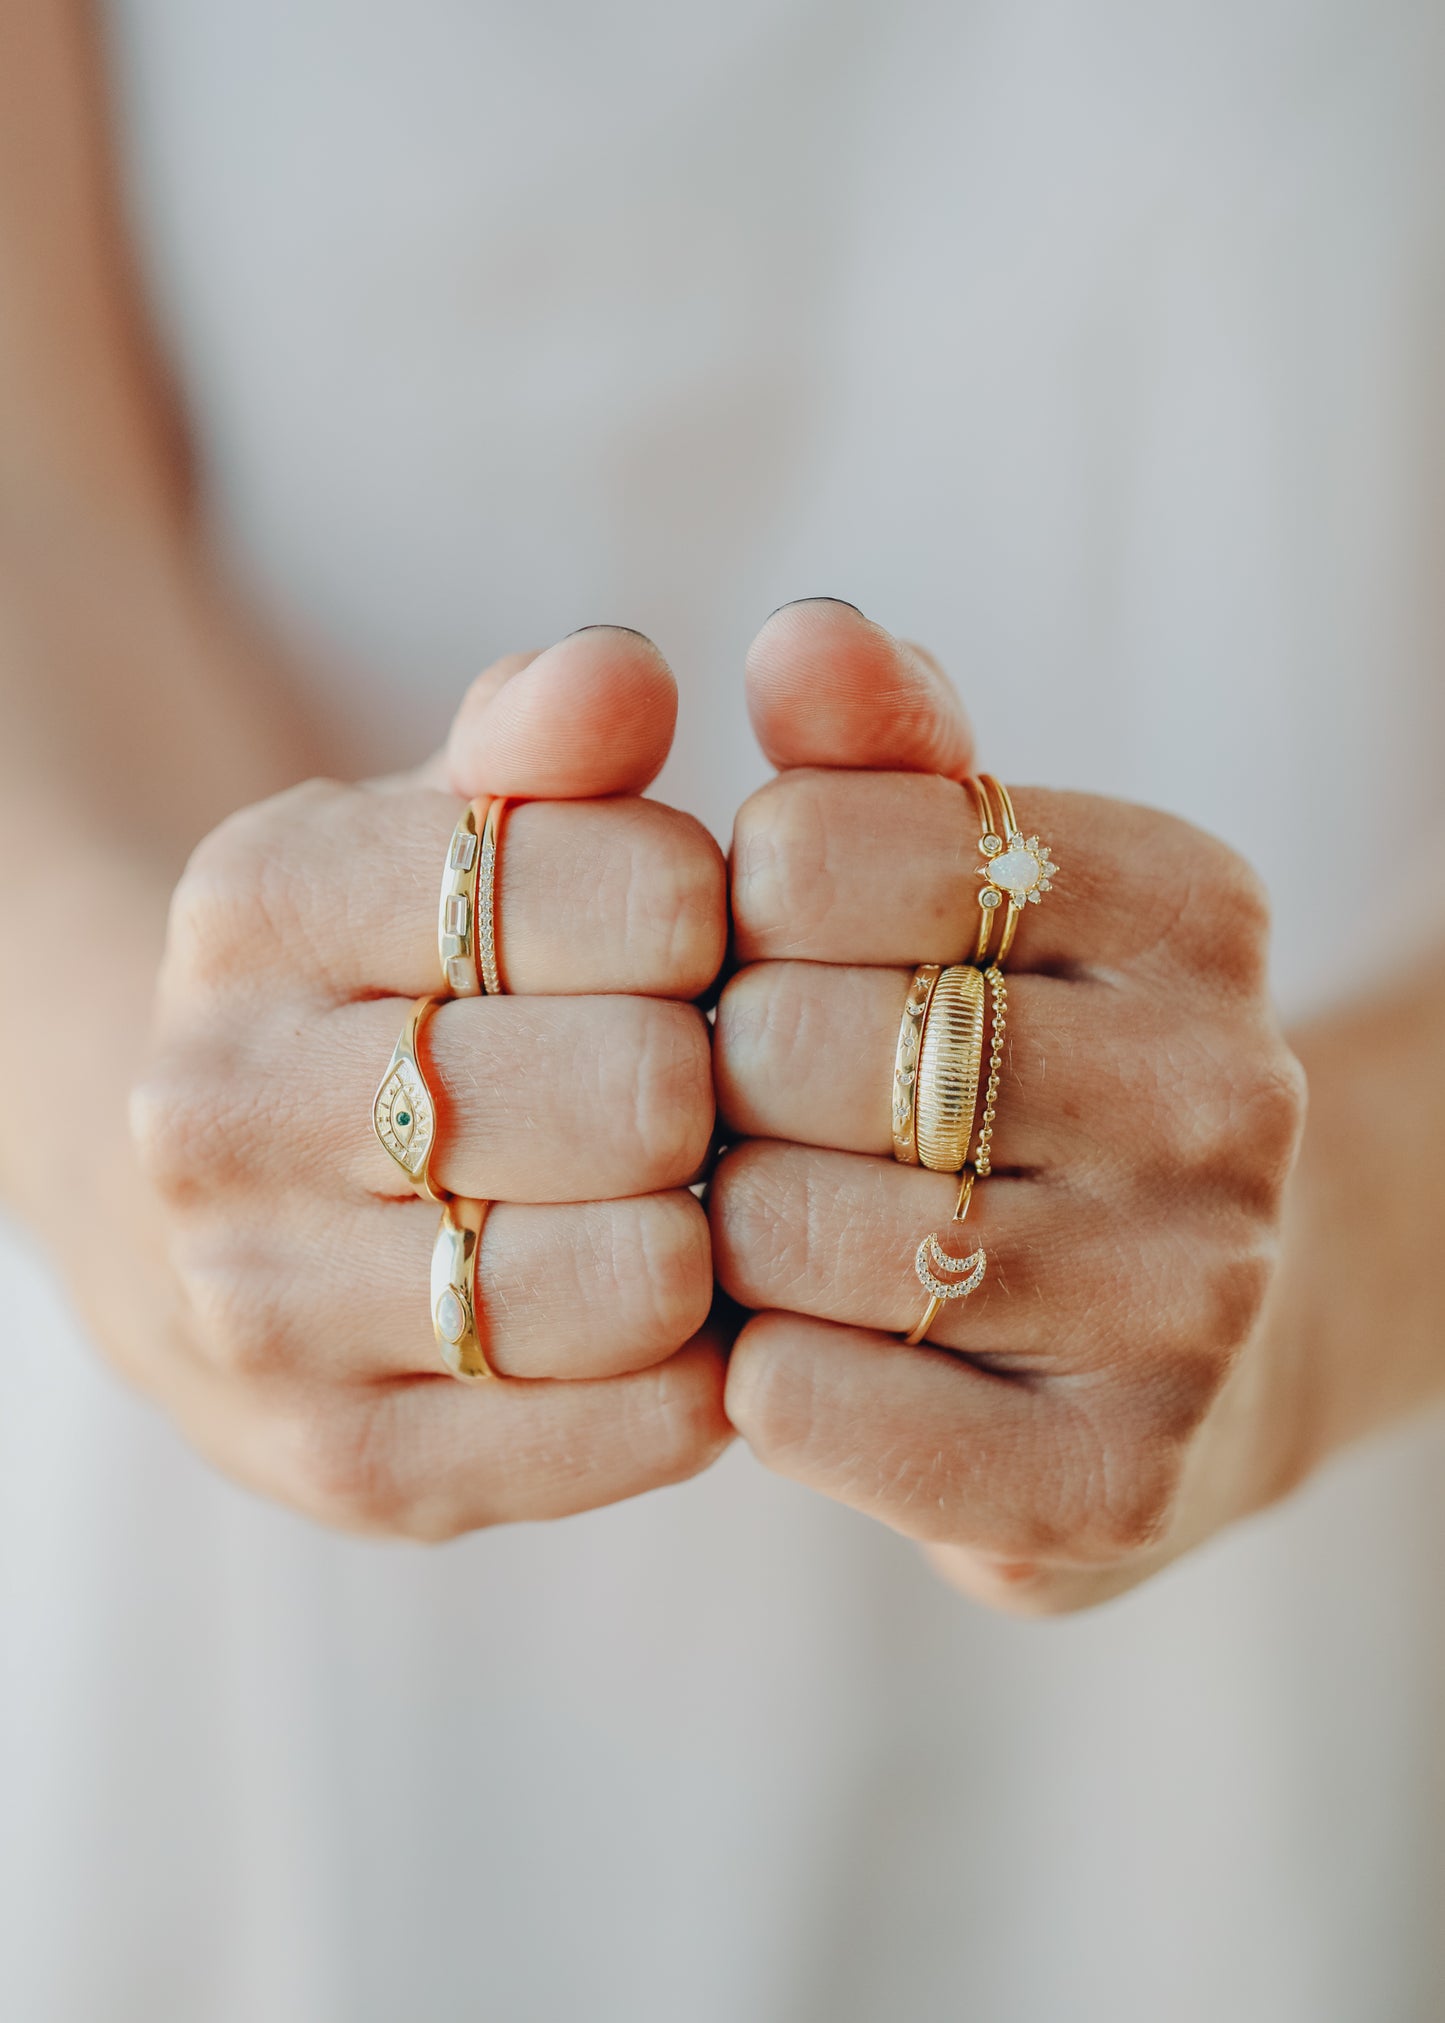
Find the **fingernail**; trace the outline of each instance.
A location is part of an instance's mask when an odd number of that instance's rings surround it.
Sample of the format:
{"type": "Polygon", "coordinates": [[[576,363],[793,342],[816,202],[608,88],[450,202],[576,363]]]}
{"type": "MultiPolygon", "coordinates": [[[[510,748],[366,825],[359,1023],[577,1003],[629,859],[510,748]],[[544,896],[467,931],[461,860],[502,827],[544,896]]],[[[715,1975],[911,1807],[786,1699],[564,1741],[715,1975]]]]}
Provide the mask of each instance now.
{"type": "Polygon", "coordinates": [[[650,636],[636,628],[624,625],[605,622],[597,622],[577,627],[565,637],[574,637],[591,630],[611,630],[627,633],[644,641],[650,645],[654,644],[650,636]]]}
{"type": "Polygon", "coordinates": [[[783,610],[798,604],[817,602],[826,602],[836,604],[852,610],[861,618],[866,616],[858,606],[845,599],[827,595],[816,595],[786,601],[768,615],[769,620],[783,610]]]}

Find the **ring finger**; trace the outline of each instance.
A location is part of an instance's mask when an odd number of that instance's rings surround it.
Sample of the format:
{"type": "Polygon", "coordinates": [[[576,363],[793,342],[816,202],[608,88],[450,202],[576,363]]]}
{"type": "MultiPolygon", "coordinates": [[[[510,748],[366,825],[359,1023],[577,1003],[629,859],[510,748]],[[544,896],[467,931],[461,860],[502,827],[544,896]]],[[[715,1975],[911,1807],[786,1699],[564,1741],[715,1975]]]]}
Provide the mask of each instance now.
{"type": "MultiPolygon", "coordinates": [[[[704,1325],[712,1296],[711,1250],[706,1215],[691,1194],[681,1191],[629,1200],[571,1205],[496,1205],[484,1224],[475,1284],[479,1330],[489,1363],[500,1377],[572,1379],[606,1378],[646,1368],[667,1357],[704,1325]]],[[[421,1201],[368,1205],[340,1214],[320,1206],[292,1217],[279,1241],[270,1221],[252,1246],[228,1222],[213,1245],[197,1242],[186,1261],[186,1276],[208,1354],[230,1374],[364,1381],[442,1373],[429,1313],[429,1273],[440,1211],[421,1201]]]]}

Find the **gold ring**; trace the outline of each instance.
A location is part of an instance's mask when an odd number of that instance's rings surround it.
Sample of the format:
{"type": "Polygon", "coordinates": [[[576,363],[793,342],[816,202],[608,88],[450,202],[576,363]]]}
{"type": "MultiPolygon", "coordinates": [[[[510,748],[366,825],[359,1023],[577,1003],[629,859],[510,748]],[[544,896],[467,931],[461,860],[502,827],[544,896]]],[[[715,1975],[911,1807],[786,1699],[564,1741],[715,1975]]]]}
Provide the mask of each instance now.
{"type": "Polygon", "coordinates": [[[901,1163],[917,1165],[919,1161],[916,1132],[916,1108],[920,1041],[932,997],[942,971],[940,965],[924,965],[915,970],[902,1014],[896,1052],[893,1084],[892,1131],[894,1157],[901,1163]]]}
{"type": "Polygon", "coordinates": [[[493,799],[487,809],[482,832],[477,900],[480,966],[483,985],[487,995],[506,994],[500,968],[500,942],[498,904],[502,819],[509,805],[508,798],[493,799]]]}
{"type": "Polygon", "coordinates": [[[1026,904],[1039,904],[1041,895],[1051,890],[1058,867],[1052,861],[1049,847],[1036,836],[1025,837],[1019,828],[1011,795],[995,776],[983,774],[965,782],[976,801],[981,824],[980,851],[986,861],[976,874],[985,881],[978,895],[980,918],[974,960],[981,969],[987,959],[995,915],[1006,906],[998,950],[992,960],[1000,965],[1010,951],[1020,916],[1026,904]]]}
{"type": "Polygon", "coordinates": [[[436,996],[425,996],[414,1001],[374,1100],[373,1123],[378,1141],[421,1194],[435,1202],[448,1198],[433,1188],[428,1171],[436,1137],[437,1108],[418,1055],[421,1029],[440,1001],[436,996]]]}
{"type": "MultiPolygon", "coordinates": [[[[918,1244],[914,1261],[916,1274],[930,1301],[919,1324],[904,1338],[907,1346],[921,1344],[945,1303],[968,1297],[982,1283],[987,1271],[987,1253],[981,1246],[962,1260],[943,1249],[940,1232],[931,1232],[918,1244]]],[[[1007,988],[1002,974],[995,965],[985,975],[992,994],[991,1038],[988,1076],[978,1140],[972,1164],[964,1167],[951,1223],[960,1224],[967,1218],[976,1180],[989,1176],[1007,1019],[1007,988]]]]}
{"type": "Polygon", "coordinates": [[[482,990],[476,947],[477,893],[481,830],[487,813],[487,800],[472,800],[457,822],[448,847],[443,873],[438,915],[438,949],[444,988],[457,997],[477,996],[482,990]]]}
{"type": "MultiPolygon", "coordinates": [[[[963,1260],[956,1258],[942,1248],[939,1233],[933,1232],[923,1238],[915,1254],[915,1272],[931,1298],[920,1322],[904,1339],[907,1346],[916,1346],[922,1342],[945,1304],[969,1296],[983,1280],[987,1266],[987,1254],[981,1246],[963,1260]],[[953,1278],[942,1278],[943,1271],[961,1275],[953,1278]]],[[[950,1224],[957,1225],[965,1221],[972,1198],[975,1176],[973,1170],[964,1170],[950,1224]]]]}
{"type": "Polygon", "coordinates": [[[476,1311],[476,1289],[482,1233],[491,1203],[456,1198],[445,1201],[433,1251],[430,1281],[432,1324],[442,1360],[449,1374],[463,1381],[481,1381],[495,1377],[480,1340],[476,1311]]]}
{"type": "Polygon", "coordinates": [[[919,1162],[933,1171],[958,1172],[968,1159],[983,1051],[984,985],[982,974],[971,966],[955,965],[943,969],[933,990],[923,1026],[918,1055],[916,1106],[916,1148],[919,1162]]]}

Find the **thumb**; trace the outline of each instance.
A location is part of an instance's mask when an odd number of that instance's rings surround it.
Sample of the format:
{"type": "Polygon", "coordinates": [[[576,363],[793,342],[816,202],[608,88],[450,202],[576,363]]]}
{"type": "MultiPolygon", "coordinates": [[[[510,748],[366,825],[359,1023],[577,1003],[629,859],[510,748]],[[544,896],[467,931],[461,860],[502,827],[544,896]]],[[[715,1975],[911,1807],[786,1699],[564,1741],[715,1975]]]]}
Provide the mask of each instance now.
{"type": "Polygon", "coordinates": [[[573,634],[538,654],[509,656],[478,675],[462,701],[450,731],[445,754],[446,784],[462,797],[484,794],[553,799],[586,798],[641,792],[659,772],[671,747],[677,712],[677,684],[663,656],[650,640],[621,626],[593,626],[573,634]]]}
{"type": "Polygon", "coordinates": [[[847,603],[815,597],[786,605],[772,614],[754,640],[746,660],[747,700],[753,728],[766,755],[779,769],[806,766],[930,772],[961,780],[973,770],[973,732],[948,678],[925,649],[897,639],[847,603]]]}

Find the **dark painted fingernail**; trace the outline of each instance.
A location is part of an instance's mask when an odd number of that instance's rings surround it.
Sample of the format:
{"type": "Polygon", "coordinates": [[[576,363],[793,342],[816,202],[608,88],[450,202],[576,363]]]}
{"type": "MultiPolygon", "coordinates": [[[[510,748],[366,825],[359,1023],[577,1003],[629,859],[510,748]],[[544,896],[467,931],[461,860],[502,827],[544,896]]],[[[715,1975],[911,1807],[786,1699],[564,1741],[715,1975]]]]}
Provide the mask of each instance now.
{"type": "Polygon", "coordinates": [[[857,605],[843,599],[827,595],[816,595],[786,601],[768,615],[769,620],[781,611],[802,603],[823,602],[837,604],[852,610],[860,617],[866,616],[857,605]]]}
{"type": "Polygon", "coordinates": [[[654,644],[650,636],[636,628],[624,625],[605,622],[597,622],[576,628],[566,637],[573,637],[591,630],[610,630],[623,632],[643,640],[650,645],[654,644]]]}

